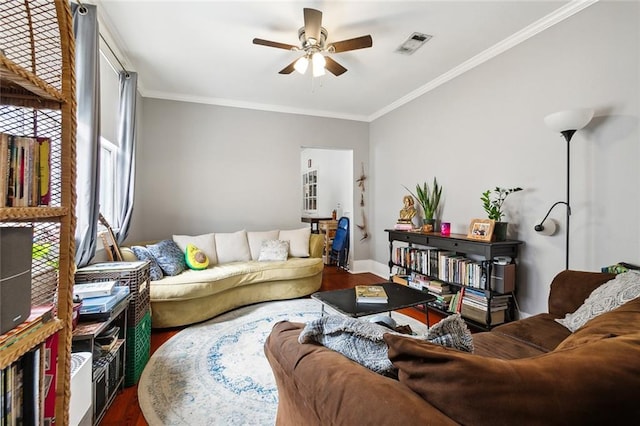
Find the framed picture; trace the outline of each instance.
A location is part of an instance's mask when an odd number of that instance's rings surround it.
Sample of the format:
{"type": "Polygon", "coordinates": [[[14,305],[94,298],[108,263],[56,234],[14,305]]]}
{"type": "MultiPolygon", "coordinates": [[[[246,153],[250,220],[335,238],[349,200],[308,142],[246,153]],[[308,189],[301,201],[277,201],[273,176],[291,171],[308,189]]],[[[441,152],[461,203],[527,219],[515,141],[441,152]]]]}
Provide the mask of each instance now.
{"type": "Polygon", "coordinates": [[[491,241],[492,239],[495,223],[495,221],[490,219],[473,219],[470,224],[468,233],[467,238],[485,241],[491,241]]]}

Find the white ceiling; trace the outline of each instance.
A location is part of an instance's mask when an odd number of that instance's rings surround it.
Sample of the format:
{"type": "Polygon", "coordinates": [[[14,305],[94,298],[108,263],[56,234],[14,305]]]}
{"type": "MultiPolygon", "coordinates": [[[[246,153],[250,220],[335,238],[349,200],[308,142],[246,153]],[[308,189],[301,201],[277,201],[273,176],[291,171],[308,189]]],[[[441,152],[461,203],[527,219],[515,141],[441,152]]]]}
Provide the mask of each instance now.
{"type": "Polygon", "coordinates": [[[595,1],[481,1],[223,1],[97,0],[101,33],[126,68],[139,73],[139,89],[143,96],[267,110],[370,121],[519,43],[591,4],[595,1]],[[310,7],[323,11],[323,25],[328,31],[328,42],[371,34],[374,47],[331,55],[349,71],[339,77],[329,74],[314,79],[310,73],[281,75],[277,72],[301,55],[296,52],[251,44],[255,37],[299,46],[297,31],[303,24],[303,7],[310,7]],[[411,56],[394,52],[414,31],[429,34],[434,37],[411,56]]]}

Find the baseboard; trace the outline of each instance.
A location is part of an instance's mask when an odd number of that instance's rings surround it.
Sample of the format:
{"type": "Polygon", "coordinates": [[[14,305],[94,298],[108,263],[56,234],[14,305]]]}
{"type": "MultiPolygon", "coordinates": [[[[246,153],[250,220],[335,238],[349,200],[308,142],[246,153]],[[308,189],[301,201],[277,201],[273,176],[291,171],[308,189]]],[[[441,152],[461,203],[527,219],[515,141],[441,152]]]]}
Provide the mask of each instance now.
{"type": "Polygon", "coordinates": [[[367,260],[363,260],[353,261],[353,268],[351,273],[371,273],[376,275],[384,279],[388,279],[389,275],[388,266],[382,263],[369,259],[367,260]]]}

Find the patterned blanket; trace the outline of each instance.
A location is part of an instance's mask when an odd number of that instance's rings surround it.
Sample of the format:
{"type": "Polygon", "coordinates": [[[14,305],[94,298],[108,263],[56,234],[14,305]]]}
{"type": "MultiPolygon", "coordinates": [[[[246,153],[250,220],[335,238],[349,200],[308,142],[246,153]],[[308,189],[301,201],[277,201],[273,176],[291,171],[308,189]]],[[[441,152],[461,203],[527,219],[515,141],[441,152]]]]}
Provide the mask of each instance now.
{"type": "Polygon", "coordinates": [[[377,373],[389,376],[395,376],[397,371],[388,358],[388,348],[383,339],[383,334],[390,333],[423,340],[436,344],[468,352],[473,352],[473,343],[471,332],[458,313],[445,318],[430,328],[426,334],[421,336],[408,336],[392,331],[386,327],[363,320],[337,315],[329,315],[307,323],[297,340],[301,343],[317,342],[344,355],[377,373]]]}

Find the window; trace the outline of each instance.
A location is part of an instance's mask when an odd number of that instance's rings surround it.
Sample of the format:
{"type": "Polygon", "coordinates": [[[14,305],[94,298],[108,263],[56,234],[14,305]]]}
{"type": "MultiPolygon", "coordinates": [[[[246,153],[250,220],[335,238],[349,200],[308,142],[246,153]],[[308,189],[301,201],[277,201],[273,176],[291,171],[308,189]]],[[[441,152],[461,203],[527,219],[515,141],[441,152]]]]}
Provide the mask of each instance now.
{"type": "Polygon", "coordinates": [[[100,66],[100,118],[101,122],[99,183],[100,187],[99,197],[100,211],[112,228],[117,231],[121,225],[117,222],[115,208],[115,171],[118,152],[117,130],[119,101],[119,75],[108,55],[108,50],[101,45],[100,66]]]}
{"type": "Polygon", "coordinates": [[[103,137],[101,137],[100,144],[100,192],[99,197],[100,211],[110,225],[114,229],[118,229],[119,225],[116,221],[116,216],[114,208],[115,204],[115,192],[113,189],[115,185],[115,171],[117,150],[117,146],[112,143],[103,137]]]}

